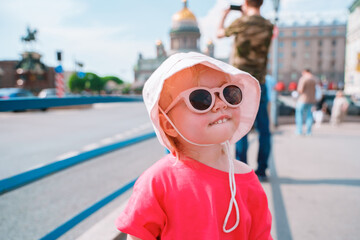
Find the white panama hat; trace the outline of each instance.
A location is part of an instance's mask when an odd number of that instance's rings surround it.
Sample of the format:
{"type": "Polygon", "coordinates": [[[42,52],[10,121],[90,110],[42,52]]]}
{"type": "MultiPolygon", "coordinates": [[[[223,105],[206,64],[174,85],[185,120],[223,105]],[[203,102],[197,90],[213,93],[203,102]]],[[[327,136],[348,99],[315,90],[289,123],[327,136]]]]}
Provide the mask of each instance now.
{"type": "Polygon", "coordinates": [[[155,131],[160,143],[171,151],[174,150],[173,149],[165,133],[162,129],[159,122],[159,108],[158,103],[164,82],[174,74],[186,68],[188,68],[198,64],[202,64],[229,75],[231,82],[236,82],[240,84],[243,96],[241,105],[239,106],[240,116],[240,124],[230,140],[230,143],[234,143],[241,139],[245,135],[249,132],[255,120],[259,105],[260,99],[260,87],[258,81],[248,73],[240,70],[226,63],[202,54],[194,52],[188,53],[177,53],[171,56],[164,61],[150,77],[146,82],[143,89],[143,98],[155,131]]]}

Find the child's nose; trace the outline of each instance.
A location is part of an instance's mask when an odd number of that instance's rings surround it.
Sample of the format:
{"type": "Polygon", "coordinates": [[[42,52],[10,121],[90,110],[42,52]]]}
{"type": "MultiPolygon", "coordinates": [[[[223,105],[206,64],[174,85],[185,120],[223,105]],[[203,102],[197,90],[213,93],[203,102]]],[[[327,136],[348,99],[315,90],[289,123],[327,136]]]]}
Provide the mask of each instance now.
{"type": "Polygon", "coordinates": [[[225,109],[227,108],[227,104],[217,95],[216,94],[215,101],[214,105],[211,111],[214,112],[216,112],[220,110],[221,109],[225,109]]]}

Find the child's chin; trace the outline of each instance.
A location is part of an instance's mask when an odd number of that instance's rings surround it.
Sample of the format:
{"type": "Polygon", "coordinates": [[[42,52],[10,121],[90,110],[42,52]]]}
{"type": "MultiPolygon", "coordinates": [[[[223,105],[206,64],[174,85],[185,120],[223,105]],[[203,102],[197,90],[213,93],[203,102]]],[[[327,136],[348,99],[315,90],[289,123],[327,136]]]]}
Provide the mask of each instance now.
{"type": "Polygon", "coordinates": [[[220,144],[224,143],[229,140],[232,138],[230,137],[228,138],[223,136],[220,137],[219,135],[219,138],[213,139],[211,143],[208,144],[220,144]]]}

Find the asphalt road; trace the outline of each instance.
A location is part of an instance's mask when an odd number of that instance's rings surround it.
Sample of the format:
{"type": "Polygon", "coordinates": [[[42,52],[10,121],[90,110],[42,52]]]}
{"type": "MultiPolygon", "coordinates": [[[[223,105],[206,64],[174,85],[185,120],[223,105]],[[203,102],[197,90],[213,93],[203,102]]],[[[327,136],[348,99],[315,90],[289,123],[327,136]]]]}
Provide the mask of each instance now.
{"type": "MultiPolygon", "coordinates": [[[[38,239],[62,224],[93,204],[112,193],[136,177],[164,154],[164,149],[158,143],[156,138],[148,140],[96,158],[52,175],[13,191],[0,195],[0,233],[1,239],[38,239]]],[[[2,176],[21,171],[53,160],[58,156],[73,150],[80,150],[89,145],[95,146],[130,137],[152,131],[143,103],[120,104],[98,105],[91,109],[79,110],[55,110],[47,112],[6,113],[0,116],[1,148],[2,155],[1,162],[2,176]]],[[[122,203],[124,196],[117,199],[81,223],[62,237],[62,239],[74,239],[116,208],[122,203]]]]}
{"type": "Polygon", "coordinates": [[[95,148],[133,136],[152,131],[151,125],[143,103],[140,102],[136,103],[118,103],[94,104],[92,108],[84,109],[72,109],[50,110],[46,112],[34,111],[15,113],[0,113],[0,150],[1,154],[0,163],[0,179],[8,177],[48,163],[75,155],[81,152],[95,148]]]}

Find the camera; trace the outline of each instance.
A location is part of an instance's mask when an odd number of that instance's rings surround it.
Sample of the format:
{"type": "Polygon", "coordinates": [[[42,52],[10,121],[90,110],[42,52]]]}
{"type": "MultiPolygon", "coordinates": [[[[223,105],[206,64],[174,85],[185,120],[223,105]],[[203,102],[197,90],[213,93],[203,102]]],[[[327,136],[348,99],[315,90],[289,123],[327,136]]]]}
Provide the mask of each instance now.
{"type": "Polygon", "coordinates": [[[242,11],[242,5],[230,5],[230,9],[233,10],[242,11]]]}

